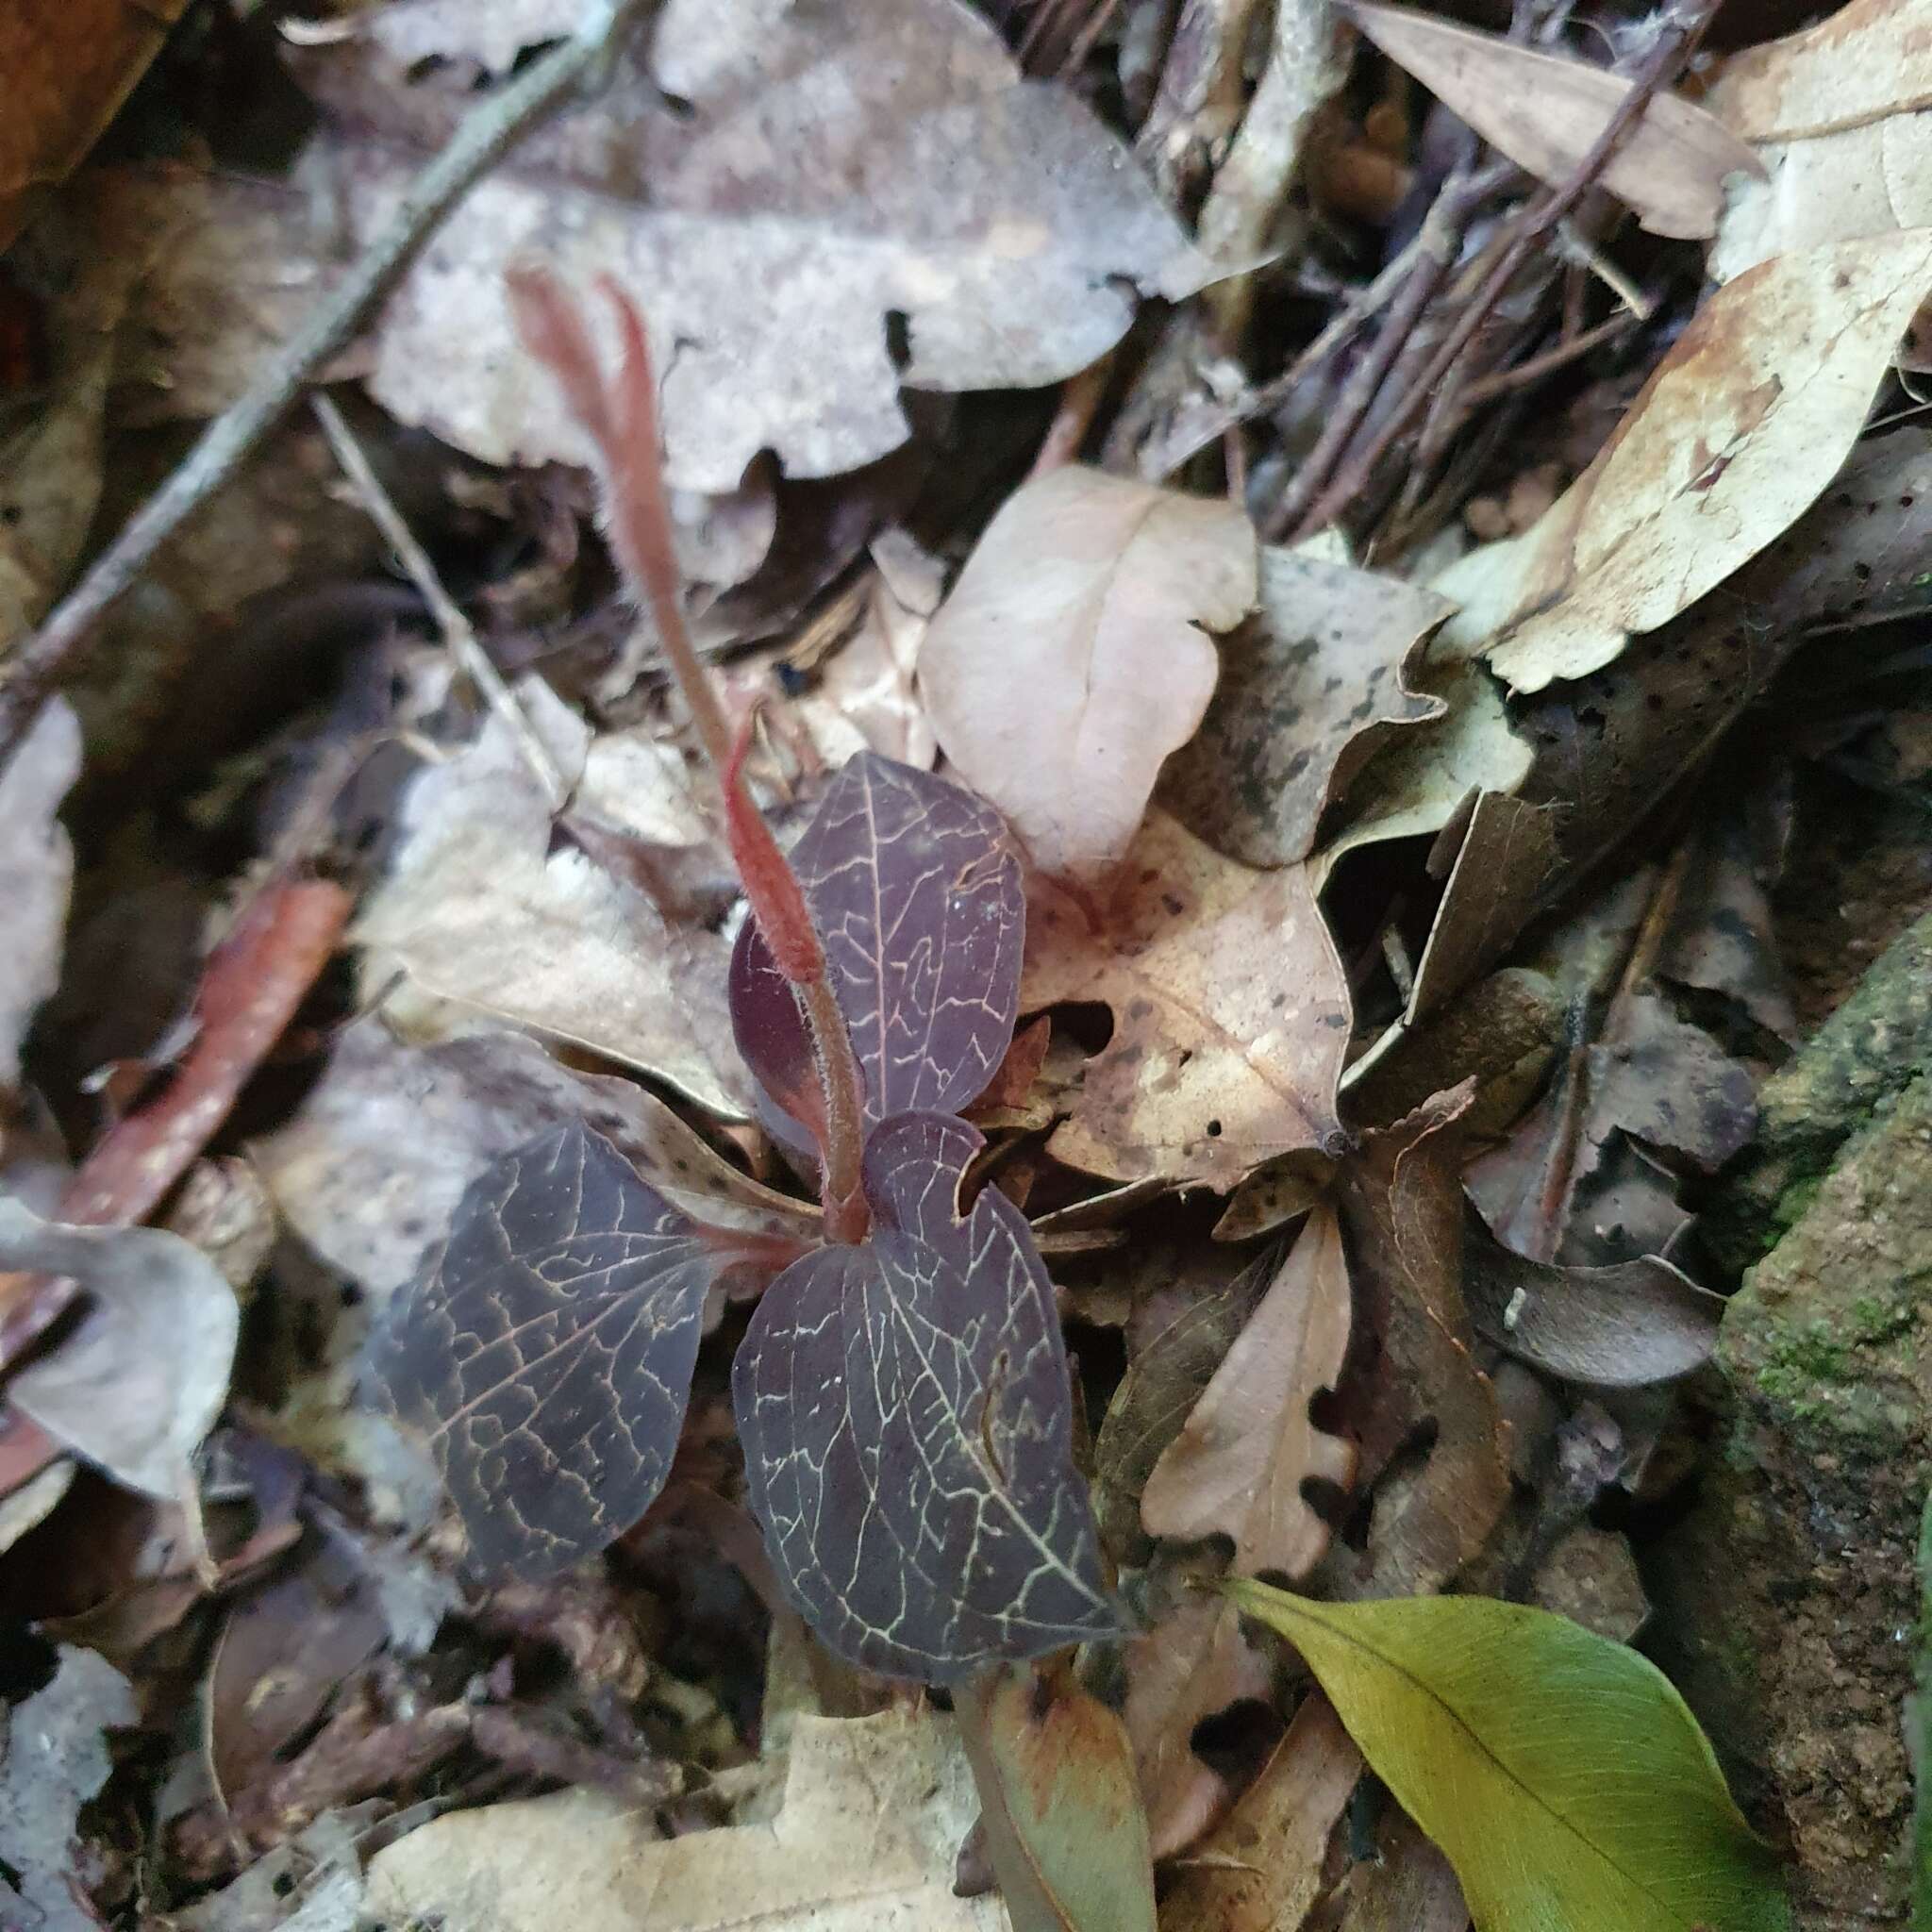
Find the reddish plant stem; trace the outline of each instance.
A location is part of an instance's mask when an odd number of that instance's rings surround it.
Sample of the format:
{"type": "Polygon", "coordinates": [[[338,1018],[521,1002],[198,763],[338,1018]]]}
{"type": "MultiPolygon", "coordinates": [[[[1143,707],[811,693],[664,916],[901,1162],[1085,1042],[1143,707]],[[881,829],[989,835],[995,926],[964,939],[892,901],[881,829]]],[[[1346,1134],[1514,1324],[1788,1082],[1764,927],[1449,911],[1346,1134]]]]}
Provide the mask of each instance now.
{"type": "Polygon", "coordinates": [[[799,881],[745,788],[741,770],[751,726],[736,741],[684,622],[672,522],[663,479],[654,373],[643,321],[626,293],[608,276],[600,284],[617,320],[623,354],[615,390],[606,381],[583,311],[555,278],[542,271],[512,271],[508,278],[513,314],[525,345],[552,371],[571,409],[598,449],[611,546],[626,576],[650,606],[665,654],[720,787],[728,842],[758,928],[778,970],[794,989],[809,1026],[826,1108],[822,1200],[826,1237],[843,1244],[862,1240],[870,1222],[862,1191],[863,1079],[799,881]]]}
{"type": "Polygon", "coordinates": [[[1302,538],[1332,522],[1358,496],[1396,439],[1409,428],[1527,258],[1531,246],[1581,201],[1654,98],[1673,78],[1707,30],[1721,0],[1679,0],[1664,13],[1657,42],[1596,142],[1562,186],[1523,210],[1489,274],[1406,394],[1391,409],[1374,435],[1364,441],[1300,519],[1291,534],[1302,538]]]}

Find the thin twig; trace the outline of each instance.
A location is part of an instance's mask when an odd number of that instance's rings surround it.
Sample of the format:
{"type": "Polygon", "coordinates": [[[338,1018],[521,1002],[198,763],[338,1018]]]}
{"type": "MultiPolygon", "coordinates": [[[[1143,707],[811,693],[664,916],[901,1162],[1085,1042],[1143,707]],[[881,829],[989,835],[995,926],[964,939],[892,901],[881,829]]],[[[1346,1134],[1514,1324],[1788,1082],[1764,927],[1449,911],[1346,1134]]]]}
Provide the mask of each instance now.
{"type": "Polygon", "coordinates": [[[330,397],[318,392],[310,404],[362,508],[376,525],[424,600],[458,665],[506,724],[548,800],[553,814],[560,810],[568,799],[570,787],[548,749],[478,640],[471,623],[450,596],[433,564],[375,475],[364,452],[330,397]]]}
{"type": "Polygon", "coordinates": [[[1678,0],[1662,16],[1658,38],[1599,137],[1564,183],[1522,211],[1487,277],[1408,390],[1302,517],[1294,534],[1305,535],[1329,524],[1359,495],[1394,441],[1409,428],[1527,258],[1530,248],[1583,199],[1659,91],[1668,85],[1707,28],[1721,0],[1678,0]]]}
{"type": "Polygon", "coordinates": [[[600,69],[644,0],[589,0],[579,31],[468,116],[443,149],[412,182],[392,217],[328,296],[242,396],[211,423],[161,489],[126,523],[76,585],[12,658],[0,689],[0,760],[16,746],[47,693],[75,661],[107,612],[144,572],[159,546],[252,457],[317,369],[349,341],[372,305],[390,286],[457,200],[554,107],[600,69]]]}
{"type": "Polygon", "coordinates": [[[1642,318],[1637,310],[1621,308],[1604,322],[1511,367],[1471,382],[1460,391],[1459,405],[1464,412],[1470,412],[1504,395],[1533,383],[1621,335],[1642,318]]]}

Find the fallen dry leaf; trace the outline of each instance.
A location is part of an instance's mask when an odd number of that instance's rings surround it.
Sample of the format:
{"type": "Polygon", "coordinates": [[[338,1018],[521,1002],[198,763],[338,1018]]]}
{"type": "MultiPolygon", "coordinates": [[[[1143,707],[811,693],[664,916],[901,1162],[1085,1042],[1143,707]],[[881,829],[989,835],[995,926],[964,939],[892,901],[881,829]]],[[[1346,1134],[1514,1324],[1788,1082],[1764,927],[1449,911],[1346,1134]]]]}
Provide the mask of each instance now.
{"type": "Polygon", "coordinates": [[[1506,953],[1541,905],[1558,866],[1555,812],[1487,791],[1476,797],[1417,968],[1405,1018],[1412,1027],[1434,1014],[1506,953]]]}
{"type": "MultiPolygon", "coordinates": [[[[610,273],[641,301],[659,354],[667,475],[675,487],[725,492],[765,448],[795,477],[854,471],[897,446],[909,433],[898,390],[1031,387],[1062,379],[1108,350],[1132,321],[1135,287],[1177,299],[1208,271],[1119,144],[1077,99],[1048,84],[1024,81],[994,28],[952,0],[875,0],[834,9],[718,9],[707,0],[673,0],[602,97],[561,116],[469,192],[387,306],[374,340],[370,391],[393,414],[491,461],[587,460],[591,453],[512,335],[500,284],[510,261],[538,255],[576,286],[610,273]]],[[[403,60],[353,44],[310,50],[302,77],[350,126],[335,147],[356,232],[364,238],[391,212],[409,171],[393,140],[438,146],[475,92],[465,60],[412,88],[403,60]]],[[[439,51],[461,53],[468,24],[441,10],[458,38],[439,51]]],[[[384,13],[391,43],[404,8],[384,13]]]]}
{"type": "Polygon", "coordinates": [[[121,1673],[92,1651],[63,1645],[53,1679],[8,1712],[7,1748],[0,1768],[0,1857],[7,1869],[0,1880],[0,1906],[11,1906],[5,1917],[42,1932],[98,1932],[99,1921],[81,1902],[73,1857],[80,1809],[105,1784],[114,1767],[106,1730],[136,1724],[140,1714],[134,1691],[121,1673]]]}
{"type": "Polygon", "coordinates": [[[1602,452],[1551,510],[1522,537],[1474,551],[1434,581],[1462,605],[1444,636],[1480,654],[1518,691],[1538,691],[1557,678],[1575,678],[1615,660],[1633,635],[1651,631],[1678,615],[1773,541],[1823,493],[1848,457],[1908,321],[1932,284],[1932,230],[1909,230],[1774,258],[1713,292],[1678,337],[1602,452]]]}
{"type": "Polygon", "coordinates": [[[394,1923],[437,1918],[473,1932],[546,1932],[564,1923],[578,1932],[635,1932],[643,1925],[677,1932],[722,1932],[754,1924],[772,1932],[1002,1932],[1008,1920],[996,1896],[958,1899],[953,1891],[955,1858],[977,1810],[971,1776],[948,1715],[892,1711],[874,1718],[838,1720],[798,1714],[792,1721],[784,1803],[773,1822],[713,1828],[660,1840],[650,1814],[585,1790],[436,1818],[378,1855],[369,1869],[368,1909],[394,1923]]]}
{"type": "Polygon", "coordinates": [[[1333,1907],[1336,1914],[1332,1932],[1468,1932],[1470,1914],[1455,1874],[1445,1857],[1398,1807],[1386,1807],[1371,1854],[1356,1862],[1338,1888],[1333,1907]]]}
{"type": "Polygon", "coordinates": [[[1071,1001],[1106,1003],[1115,1017],[1109,1043],[1089,1062],[1070,1113],[1048,1143],[1050,1152],[1072,1166],[1122,1182],[1152,1175],[1227,1190],[1260,1162],[1297,1149],[1324,1147],[1336,1140],[1335,1092],[1349,1036],[1349,1002],[1341,968],[1303,867],[1259,874],[1221,858],[1158,809],[1151,812],[1122,867],[1118,889],[1097,931],[1083,902],[1047,881],[1041,882],[1029,908],[1023,1010],[1071,1001]]]}
{"type": "Polygon", "coordinates": [[[1713,276],[1724,281],[1775,255],[1927,224],[1932,218],[1932,131],[1924,109],[1932,105],[1932,8],[1923,0],[1855,0],[1814,27],[1741,52],[1728,59],[1706,97],[1706,105],[1759,159],[1758,178],[1735,183],[1708,261],[1713,276]]]}
{"type": "Polygon", "coordinates": [[[1600,1268],[1561,1266],[1518,1255],[1495,1238],[1472,1202],[1465,1221],[1464,1288],[1472,1321],[1484,1339],[1555,1378],[1590,1387],[1631,1388],[1665,1381],[1694,1372],[1713,1356],[1724,1302],[1657,1255],[1600,1268]]]}
{"type": "Polygon", "coordinates": [[[1161,804],[1215,848],[1257,868],[1291,864],[1307,856],[1324,812],[1396,729],[1441,718],[1448,708],[1444,700],[1415,687],[1430,633],[1454,610],[1450,603],[1420,586],[1272,545],[1260,551],[1257,614],[1223,644],[1221,679],[1198,731],[1169,761],[1160,788],[1161,804]]]}
{"type": "Polygon", "coordinates": [[[1335,1547],[1320,1572],[1334,1596],[1352,1598],[1415,1594],[1441,1589],[1483,1546],[1510,1497],[1506,1426],[1494,1388],[1474,1360],[1462,1288],[1461,1117],[1472,1095],[1469,1082],[1366,1140],[1357,1159],[1342,1170],[1340,1199],[1350,1240],[1360,1341],[1341,1406],[1360,1446],[1359,1483],[1378,1481],[1364,1551],[1335,1547]],[[1395,1459],[1433,1424],[1434,1436],[1420,1465],[1395,1459]]]}
{"type": "Polygon", "coordinates": [[[1234,1540],[1236,1570],[1247,1574],[1280,1572],[1291,1578],[1305,1574],[1327,1549],[1331,1530],[1307,1500],[1304,1485],[1313,1479],[1345,1491],[1355,1469],[1353,1445],[1315,1426],[1309,1410],[1317,1395],[1338,1383],[1348,1346],[1351,1307],[1348,1265],[1335,1211],[1324,1204],[1312,1212],[1260,1302],[1141,1490],[1141,1518],[1150,1534],[1191,1541],[1221,1533],[1234,1540]]]}
{"type": "Polygon", "coordinates": [[[7,75],[8,111],[0,123],[0,253],[13,242],[33,190],[58,182],[78,165],[161,46],[187,0],[21,0],[0,16],[0,74],[7,75]]]}
{"type": "MultiPolygon", "coordinates": [[[[432,997],[488,1012],[589,1047],[657,1075],[720,1115],[742,1119],[750,1108],[748,1084],[732,1043],[724,997],[728,944],[708,930],[669,924],[644,891],[552,837],[551,805],[507,724],[492,712],[472,744],[415,778],[398,812],[399,842],[351,934],[368,949],[362,983],[377,993],[401,971],[432,997]]],[[[526,714],[569,782],[584,770],[591,747],[590,730],[539,681],[531,678],[517,688],[526,714]]]]}
{"type": "Polygon", "coordinates": [[[411,1275],[427,1244],[441,1238],[464,1190],[498,1157],[557,1126],[581,1119],[628,1155],[668,1198],[709,1223],[815,1238],[818,1209],[760,1186],[716,1153],[648,1091],[625,1079],[579,1073],[561,1064],[533,1040],[500,1030],[478,1031],[421,1048],[397,1039],[377,1015],[346,1027],[334,1043],[325,1071],[289,1122],[251,1146],[252,1156],[288,1223],[318,1254],[379,1305],[411,1275]]]}
{"type": "Polygon", "coordinates": [[[7,1383],[9,1400],[53,1436],[125,1485],[161,1500],[176,1500],[190,1478],[190,1461],[225,1400],[241,1320],[234,1292],[213,1265],[188,1242],[160,1229],[94,1228],[42,1222],[15,1201],[0,1200],[0,1267],[74,1278],[92,1300],[78,1324],[7,1383]]]}
{"type": "Polygon", "coordinates": [[[1192,1752],[1191,1740],[1200,1722],[1244,1699],[1268,1695],[1271,1671],[1241,1632],[1240,1614],[1220,1595],[1205,1591],[1124,1646],[1122,1661],[1128,1686],[1122,1715],[1133,1744],[1154,1856],[1162,1860],[1201,1836],[1225,1803],[1226,1781],[1192,1752]]]}
{"type": "Polygon", "coordinates": [[[5,906],[8,930],[4,966],[0,966],[0,1104],[4,1104],[20,1079],[20,1048],[33,1015],[58,985],[73,874],[72,844],[57,812],[80,768],[80,730],[75,715],[64,699],[57,697],[44,708],[27,736],[0,770],[0,906],[5,906]]]}
{"type": "MultiPolygon", "coordinates": [[[[1494,147],[1549,186],[1560,187],[1575,173],[1631,89],[1631,80],[1576,58],[1551,55],[1407,8],[1349,0],[1345,9],[1368,37],[1494,147]]],[[[1602,186],[1635,209],[1645,230],[1679,240],[1706,238],[1715,233],[1728,176],[1762,172],[1758,158],[1714,114],[1674,94],[1654,95],[1597,178],[1602,186]]]]}
{"type": "Polygon", "coordinates": [[[1305,1699],[1271,1757],[1228,1816],[1177,1865],[1162,1899],[1162,1932],[1276,1932],[1280,1927],[1299,1926],[1324,1889],[1324,1862],[1331,1835],[1362,1774],[1362,1759],[1324,1696],[1317,1690],[1305,1699]]]}
{"type": "Polygon", "coordinates": [[[1024,485],[997,512],[929,629],[920,655],[919,680],[939,741],[962,777],[1000,809],[1043,872],[1091,880],[1104,878],[1128,850],[1166,758],[1195,732],[1214,688],[1219,659],[1209,633],[1230,630],[1256,604],[1257,547],[1246,514],[1225,501],[1182,495],[1072,465],[1024,485]]]}

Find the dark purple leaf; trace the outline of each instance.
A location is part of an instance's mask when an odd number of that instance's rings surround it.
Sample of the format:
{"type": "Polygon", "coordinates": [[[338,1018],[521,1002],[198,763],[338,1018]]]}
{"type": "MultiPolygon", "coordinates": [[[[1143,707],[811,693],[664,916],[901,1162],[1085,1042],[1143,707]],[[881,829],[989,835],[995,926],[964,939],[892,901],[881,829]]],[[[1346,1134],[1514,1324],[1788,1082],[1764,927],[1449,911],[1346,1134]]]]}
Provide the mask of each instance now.
{"type": "Polygon", "coordinates": [[[751,1502],[789,1594],[831,1650],[869,1670],[941,1684],[960,1681],[996,1658],[1024,1658],[1121,1627],[1106,1588],[1087,1488],[1071,1462],[1071,1408],[1066,1357],[1050,1284],[1018,1208],[989,1188],[962,1221],[958,1191],[982,1136],[958,1119],[920,1113],[891,1119],[871,1138],[865,1183],[878,1223],[866,1243],[824,1249],[791,1265],[766,1291],[737,1357],[732,1383],[751,1502]]]}
{"type": "Polygon", "coordinates": [[[400,1421],[425,1435],[468,1532],[470,1561],[478,1571],[533,1576],[553,1573],[605,1546],[641,1516],[662,1488],[687,1405],[707,1290],[723,1260],[700,1225],[665,1202],[607,1141],[580,1123],[550,1132],[502,1157],[464,1191],[444,1243],[396,1298],[372,1341],[372,1366],[400,1421]]]}
{"type": "MultiPolygon", "coordinates": [[[[1010,1040],[1018,1004],[1024,908],[1020,870],[998,813],[966,788],[866,751],[837,774],[791,856],[825,949],[829,972],[865,1078],[868,1124],[908,1111],[955,1112],[968,1105],[991,1080],[1010,1040]]],[[[741,1053],[777,1108],[808,1129],[818,1104],[809,1041],[795,1001],[748,919],[733,957],[731,1010],[741,1053]]]]}

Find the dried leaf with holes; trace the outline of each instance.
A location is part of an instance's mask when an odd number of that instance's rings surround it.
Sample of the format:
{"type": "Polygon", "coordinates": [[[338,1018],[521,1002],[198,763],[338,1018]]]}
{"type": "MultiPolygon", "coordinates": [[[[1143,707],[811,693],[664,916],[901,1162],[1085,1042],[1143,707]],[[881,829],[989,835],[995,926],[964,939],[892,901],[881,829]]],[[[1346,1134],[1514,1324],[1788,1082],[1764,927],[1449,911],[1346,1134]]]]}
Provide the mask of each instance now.
{"type": "Polygon", "coordinates": [[[1554,508],[1523,536],[1475,551],[1436,579],[1436,587],[1463,605],[1443,633],[1453,645],[1474,649],[1520,692],[1608,665],[1631,639],[1675,618],[1777,537],[1821,496],[1848,458],[1910,318],[1932,286],[1932,229],[1916,229],[1774,258],[1710,294],[1672,346],[1607,444],[1554,508]]]}
{"type": "Polygon", "coordinates": [[[1292,1577],[1307,1574],[1329,1545],[1330,1528],[1306,1499],[1305,1485],[1314,1479],[1345,1490],[1354,1473],[1353,1445],[1318,1428],[1309,1416],[1313,1399],[1339,1381],[1351,1330],[1349,1274],[1338,1218],[1325,1203],[1314,1210],[1176,1438],[1169,1444],[1141,1490],[1141,1521],[1152,1535],[1190,1540],[1224,1533],[1235,1541],[1235,1568],[1246,1574],[1278,1572],[1292,1577]]]}
{"type": "MultiPolygon", "coordinates": [[[[1378,47],[1416,77],[1492,146],[1551,187],[1562,186],[1584,160],[1630,91],[1632,81],[1576,58],[1548,54],[1406,8],[1349,0],[1345,9],[1378,47]]],[[[1602,186],[1635,209],[1644,229],[1677,240],[1707,238],[1715,232],[1730,176],[1763,173],[1758,158],[1712,113],[1672,93],[1653,97],[1598,177],[1602,186]]]]}
{"type": "Polygon", "coordinates": [[[1186,496],[1078,467],[1062,468],[1022,487],[994,517],[931,625],[921,653],[919,679],[939,741],[959,773],[1001,811],[1044,872],[1090,880],[1104,878],[1122,858],[1140,824],[1163,760],[1195,732],[1215,685],[1219,658],[1210,634],[1231,630],[1254,607],[1257,591],[1256,537],[1243,512],[1226,502],[1186,496]]]}
{"type": "Polygon", "coordinates": [[[1297,1149],[1324,1147],[1338,1137],[1334,1095],[1348,1041],[1350,1011],[1345,980],[1304,867],[1260,874],[1222,858],[1156,809],[1127,855],[1114,895],[1096,920],[1082,897],[1041,881],[1030,906],[1023,1010],[1073,1001],[1105,1003],[1114,1013],[1113,1037],[1085,1068],[1081,1088],[1048,1150],[1072,1166],[1122,1182],[1155,1175],[1227,1191],[1262,1161],[1297,1149]]]}

